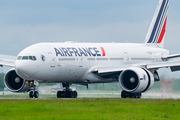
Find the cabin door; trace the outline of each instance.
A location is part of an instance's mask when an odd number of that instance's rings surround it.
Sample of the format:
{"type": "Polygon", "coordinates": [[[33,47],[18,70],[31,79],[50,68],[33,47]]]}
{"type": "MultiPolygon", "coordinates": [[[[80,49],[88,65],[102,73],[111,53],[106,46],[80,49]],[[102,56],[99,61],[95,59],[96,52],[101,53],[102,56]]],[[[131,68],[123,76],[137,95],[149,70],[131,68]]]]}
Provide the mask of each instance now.
{"type": "Polygon", "coordinates": [[[48,53],[50,58],[50,67],[55,67],[56,65],[55,57],[54,57],[52,53],[48,53]]]}

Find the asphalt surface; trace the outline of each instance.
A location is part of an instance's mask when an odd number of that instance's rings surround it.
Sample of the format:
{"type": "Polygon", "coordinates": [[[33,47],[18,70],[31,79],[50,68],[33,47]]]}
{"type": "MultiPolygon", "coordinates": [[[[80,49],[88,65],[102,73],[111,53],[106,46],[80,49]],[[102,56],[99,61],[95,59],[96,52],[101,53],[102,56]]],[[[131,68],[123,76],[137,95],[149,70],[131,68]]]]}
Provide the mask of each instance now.
{"type": "MultiPolygon", "coordinates": [[[[148,93],[143,93],[142,95],[142,99],[180,99],[180,93],[160,93],[156,92],[150,93],[152,92],[146,92],[148,93]]],[[[88,98],[90,99],[95,98],[121,98],[120,95],[122,94],[118,93],[79,93],[79,97],[76,99],[81,99],[88,98]]],[[[16,97],[11,98],[8,96],[9,97],[5,97],[5,95],[13,95],[13,96],[17,94],[7,93],[3,94],[3,92],[0,92],[0,99],[30,99],[28,98],[16,98],[16,97]],[[4,97],[1,97],[2,96],[4,97]]],[[[38,99],[56,99],[55,94],[49,94],[50,96],[53,95],[55,96],[51,97],[41,97],[41,93],[40,96],[38,99]]],[[[67,101],[69,99],[68,97],[67,101]]],[[[26,95],[28,95],[27,93],[26,95]]],[[[35,99],[34,97],[33,99],[35,99]]],[[[65,97],[64,99],[66,99],[65,97]]]]}

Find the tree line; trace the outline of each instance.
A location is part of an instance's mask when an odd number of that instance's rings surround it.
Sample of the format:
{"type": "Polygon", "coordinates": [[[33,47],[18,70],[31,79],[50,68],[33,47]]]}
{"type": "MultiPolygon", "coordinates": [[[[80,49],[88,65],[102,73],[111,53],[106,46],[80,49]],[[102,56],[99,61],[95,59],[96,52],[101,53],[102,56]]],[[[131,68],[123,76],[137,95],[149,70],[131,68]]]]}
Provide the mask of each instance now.
{"type": "Polygon", "coordinates": [[[0,73],[0,91],[3,91],[5,86],[4,83],[4,76],[5,74],[4,73],[0,73]]]}

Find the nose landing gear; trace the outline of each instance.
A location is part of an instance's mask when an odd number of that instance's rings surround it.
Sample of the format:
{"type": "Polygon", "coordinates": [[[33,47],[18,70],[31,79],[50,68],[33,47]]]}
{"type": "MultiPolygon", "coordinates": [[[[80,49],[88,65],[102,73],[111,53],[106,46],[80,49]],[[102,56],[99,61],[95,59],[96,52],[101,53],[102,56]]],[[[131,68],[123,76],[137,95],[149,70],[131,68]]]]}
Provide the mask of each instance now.
{"type": "Polygon", "coordinates": [[[25,84],[30,84],[31,88],[31,91],[29,93],[29,98],[34,98],[32,97],[37,98],[39,97],[39,93],[36,89],[38,88],[36,88],[38,85],[39,84],[34,81],[30,82],[26,81],[28,82],[25,84]]]}
{"type": "Polygon", "coordinates": [[[69,83],[62,83],[64,89],[62,90],[64,91],[58,91],[57,94],[57,98],[77,98],[78,94],[77,95],[77,91],[72,91],[71,87],[70,89],[71,84],[69,83]]]}
{"type": "Polygon", "coordinates": [[[39,96],[39,95],[38,91],[30,91],[29,94],[30,99],[31,98],[35,97],[33,98],[38,98],[39,96]]]}

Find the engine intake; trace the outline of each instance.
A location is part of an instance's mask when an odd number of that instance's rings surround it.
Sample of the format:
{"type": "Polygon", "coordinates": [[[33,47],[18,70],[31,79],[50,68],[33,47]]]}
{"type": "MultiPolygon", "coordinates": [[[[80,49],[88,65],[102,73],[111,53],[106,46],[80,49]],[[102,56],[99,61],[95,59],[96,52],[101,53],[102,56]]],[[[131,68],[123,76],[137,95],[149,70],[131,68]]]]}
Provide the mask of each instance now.
{"type": "Polygon", "coordinates": [[[142,68],[139,68],[134,67],[127,69],[122,72],[119,77],[119,84],[122,89],[128,92],[135,93],[140,93],[144,92],[148,90],[153,87],[154,81],[154,77],[152,73],[146,69],[142,68]]]}
{"type": "Polygon", "coordinates": [[[5,74],[4,81],[5,86],[11,91],[14,92],[26,92],[31,89],[30,85],[28,85],[26,84],[24,79],[23,79],[17,75],[14,68],[10,70],[5,74]]]}

